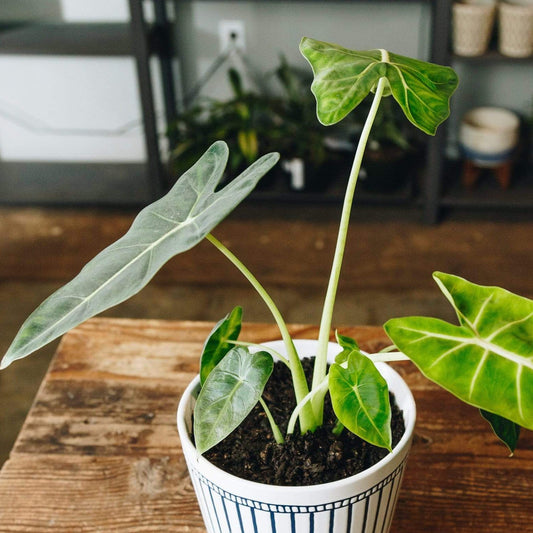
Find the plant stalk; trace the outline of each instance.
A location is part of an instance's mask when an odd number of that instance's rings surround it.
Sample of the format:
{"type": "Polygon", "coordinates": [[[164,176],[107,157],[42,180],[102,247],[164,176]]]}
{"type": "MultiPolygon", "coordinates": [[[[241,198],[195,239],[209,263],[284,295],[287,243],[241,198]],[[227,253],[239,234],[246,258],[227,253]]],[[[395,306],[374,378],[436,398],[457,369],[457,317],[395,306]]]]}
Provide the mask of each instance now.
{"type": "MultiPolygon", "coordinates": [[[[355,189],[364,153],[372,125],[375,119],[384,90],[386,81],[383,76],[378,82],[372,105],[362,130],[354,158],[345,194],[333,262],[325,299],[320,326],[317,351],[313,373],[312,390],[319,387],[326,375],[327,367],[327,351],[330,335],[333,311],[337,292],[348,231],[351,211],[355,189]]],[[[322,424],[323,414],[323,405],[325,393],[315,395],[312,401],[313,410],[318,423],[322,424]]]]}
{"type": "MultiPolygon", "coordinates": [[[[255,277],[243,263],[226,247],[211,234],[207,234],[206,239],[211,243],[228,259],[232,262],[251,284],[264,301],[273,316],[280,331],[281,336],[286,348],[297,403],[303,400],[309,391],[302,365],[289,332],[286,324],[280,312],[271,297],[255,277]]],[[[308,403],[302,410],[300,414],[300,429],[302,434],[313,429],[317,426],[315,418],[313,414],[312,406],[308,403]]]]}
{"type": "Polygon", "coordinates": [[[284,440],[283,436],[278,426],[275,422],[270,410],[262,397],[260,397],[259,401],[264,410],[270,425],[275,440],[277,444],[283,444],[284,440]]]}

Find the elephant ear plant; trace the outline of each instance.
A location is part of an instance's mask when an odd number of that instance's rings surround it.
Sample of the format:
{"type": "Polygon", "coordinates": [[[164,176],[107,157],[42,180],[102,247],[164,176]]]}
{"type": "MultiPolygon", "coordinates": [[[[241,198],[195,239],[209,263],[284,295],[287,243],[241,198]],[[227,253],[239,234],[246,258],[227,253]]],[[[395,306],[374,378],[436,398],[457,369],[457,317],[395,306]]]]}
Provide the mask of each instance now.
{"type": "Polygon", "coordinates": [[[200,363],[201,388],[195,405],[194,436],[198,452],[204,453],[231,433],[260,401],[280,446],[286,439],[261,396],[273,369],[273,355],[290,368],[297,404],[288,423],[287,434],[293,433],[297,424],[301,433],[313,431],[322,424],[325,396],[329,393],[338,422],[334,431],[350,430],[370,443],[391,450],[391,410],[387,385],[374,363],[409,358],[428,377],[469,404],[478,407],[498,435],[513,451],[521,426],[533,430],[533,302],[495,287],[481,287],[455,276],[435,272],[435,280],[458,314],[459,326],[430,318],[399,318],[388,321],[384,327],[394,346],[375,355],[362,352],[354,339],[336,335],[341,350],[335,362],[328,368],[327,351],[335,300],[357,179],[370,130],[383,97],[392,97],[415,126],[430,135],[449,114],[449,100],[458,82],[454,70],[397,55],[383,50],[355,51],[304,37],[300,48],[315,73],[311,89],[316,98],[318,120],[327,126],[341,120],[373,92],[372,104],[360,137],[346,189],[333,262],[322,314],[311,386],[307,384],[300,359],[281,314],[272,299],[251,272],[210,232],[253,189],[261,177],[279,160],[276,153],[261,158],[221,190],[216,190],[228,160],[228,148],[222,141],[216,142],[164,197],[142,210],[127,233],[88,263],[77,277],[48,298],[25,322],[1,363],[2,368],[34,351],[86,319],[130,297],[146,285],[158,269],[171,257],[187,250],[206,238],[242,272],[266,303],[280,329],[287,357],[239,341],[242,311],[238,306],[217,324],[206,341],[200,363]]]}

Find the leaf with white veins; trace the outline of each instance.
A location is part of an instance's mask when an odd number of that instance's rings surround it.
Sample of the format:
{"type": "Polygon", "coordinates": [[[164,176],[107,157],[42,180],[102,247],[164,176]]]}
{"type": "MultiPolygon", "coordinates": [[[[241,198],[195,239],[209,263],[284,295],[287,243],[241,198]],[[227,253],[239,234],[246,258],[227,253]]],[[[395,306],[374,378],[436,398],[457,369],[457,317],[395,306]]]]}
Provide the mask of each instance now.
{"type": "Polygon", "coordinates": [[[380,78],[387,78],[389,92],[401,107],[408,120],[421,130],[431,135],[435,134],[436,129],[449,115],[449,99],[457,87],[458,79],[454,71],[450,68],[410,58],[382,50],[357,51],[344,48],[338,45],[306,38],[300,42],[300,50],[312,66],[314,74],[314,80],[311,87],[317,101],[317,114],[320,121],[326,125],[337,123],[361,103],[368,94],[375,89],[380,78]]]}
{"type": "Polygon", "coordinates": [[[273,370],[273,357],[266,352],[258,352],[251,354],[247,348],[235,347],[228,352],[215,368],[211,371],[201,389],[194,409],[194,429],[195,445],[199,453],[203,453],[221,441],[240,425],[260,399],[264,388],[273,370]]]}
{"type": "Polygon", "coordinates": [[[372,361],[355,348],[347,358],[347,369],[337,363],[331,365],[329,376],[329,388],[333,409],[340,422],[353,433],[370,443],[391,450],[391,413],[388,386],[372,361]]]}
{"type": "Polygon", "coordinates": [[[212,145],[193,167],[186,172],[165,196],[143,209],[137,216],[128,232],[120,239],[105,249],[87,264],[76,277],[45,300],[25,321],[1,362],[0,368],[5,368],[14,361],[28,355],[87,319],[129,298],[145,286],[165,262],[174,256],[195,246],[251,192],[259,180],[278,160],[278,154],[268,154],[257,161],[220,191],[215,190],[223,174],[228,158],[228,148],[224,142],[218,141],[212,145]]]}
{"type": "Polygon", "coordinates": [[[522,427],[533,429],[533,301],[516,295],[501,288],[476,285],[459,277],[436,272],[434,277],[442,291],[455,308],[460,322],[459,327],[437,319],[410,317],[389,320],[384,326],[388,335],[397,347],[414,362],[426,376],[467,403],[511,421],[522,427]]]}

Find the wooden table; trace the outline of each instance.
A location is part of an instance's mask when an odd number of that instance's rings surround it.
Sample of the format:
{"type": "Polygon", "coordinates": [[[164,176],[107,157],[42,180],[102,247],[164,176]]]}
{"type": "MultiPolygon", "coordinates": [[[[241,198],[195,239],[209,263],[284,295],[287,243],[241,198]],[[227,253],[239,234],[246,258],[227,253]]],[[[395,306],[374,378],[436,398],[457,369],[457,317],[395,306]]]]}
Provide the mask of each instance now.
{"type": "MultiPolygon", "coordinates": [[[[193,532],[205,532],[186,469],[175,425],[175,413],[180,394],[198,370],[198,359],[204,339],[213,325],[208,323],[140,320],[93,319],[64,336],[12,452],[0,474],[0,532],[193,532]]],[[[410,363],[394,364],[410,385],[417,401],[418,415],[416,434],[392,530],[396,532],[453,532],[494,531],[519,532],[533,531],[533,434],[525,431],[515,458],[509,458],[473,408],[464,405],[420,376],[410,363]]],[[[378,349],[387,342],[380,327],[341,328],[341,332],[356,337],[365,349],[378,349]]],[[[246,324],[242,333],[247,340],[261,342],[279,337],[273,325],[246,324]]],[[[292,332],[296,338],[316,338],[317,328],[292,325],[292,332]]]]}

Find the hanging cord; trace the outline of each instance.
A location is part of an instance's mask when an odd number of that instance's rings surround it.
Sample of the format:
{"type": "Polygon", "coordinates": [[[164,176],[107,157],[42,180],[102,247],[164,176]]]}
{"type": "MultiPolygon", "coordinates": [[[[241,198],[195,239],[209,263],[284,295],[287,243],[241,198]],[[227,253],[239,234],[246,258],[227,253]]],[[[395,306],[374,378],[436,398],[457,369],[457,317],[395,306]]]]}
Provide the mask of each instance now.
{"type": "Polygon", "coordinates": [[[261,90],[265,90],[265,85],[262,76],[256,70],[243,52],[236,44],[236,40],[230,40],[226,49],[218,55],[210,66],[184,98],[184,107],[188,108],[196,99],[207,84],[221,67],[230,60],[232,56],[236,56],[240,61],[249,75],[254,84],[261,90]]]}
{"type": "Polygon", "coordinates": [[[1,117],[20,127],[38,134],[43,134],[63,136],[97,136],[116,137],[126,135],[141,127],[143,122],[142,119],[133,119],[116,128],[75,128],[59,127],[53,126],[28,113],[8,102],[0,99],[0,117],[1,117]]]}

